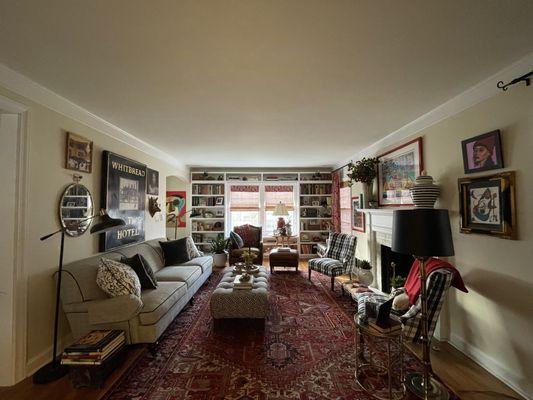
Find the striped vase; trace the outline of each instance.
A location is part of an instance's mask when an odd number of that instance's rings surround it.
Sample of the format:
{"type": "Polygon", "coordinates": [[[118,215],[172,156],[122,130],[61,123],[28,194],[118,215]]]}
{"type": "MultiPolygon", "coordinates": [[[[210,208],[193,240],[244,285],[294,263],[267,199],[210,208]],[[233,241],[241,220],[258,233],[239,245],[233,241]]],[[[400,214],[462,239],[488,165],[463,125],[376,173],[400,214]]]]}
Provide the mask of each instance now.
{"type": "Polygon", "coordinates": [[[432,177],[425,174],[425,172],[422,172],[422,175],[418,176],[415,181],[415,185],[410,189],[410,193],[414,204],[416,208],[432,209],[440,193],[440,188],[434,182],[432,177]]]}

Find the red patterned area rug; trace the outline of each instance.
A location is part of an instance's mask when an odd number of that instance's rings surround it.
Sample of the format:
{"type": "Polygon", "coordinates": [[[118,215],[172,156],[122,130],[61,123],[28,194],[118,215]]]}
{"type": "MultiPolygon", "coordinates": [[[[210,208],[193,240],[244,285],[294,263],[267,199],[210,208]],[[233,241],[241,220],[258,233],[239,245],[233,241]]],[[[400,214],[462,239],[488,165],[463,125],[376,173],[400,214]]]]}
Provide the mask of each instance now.
{"type": "MultiPolygon", "coordinates": [[[[222,276],[215,272],[195,297],[195,304],[184,309],[162,336],[154,353],[147,352],[113,389],[106,394],[105,400],[120,400],[237,399],[241,400],[256,399],[343,399],[366,400],[371,398],[360,389],[354,379],[355,352],[354,347],[355,330],[353,320],[355,309],[348,296],[341,296],[339,288],[335,293],[329,290],[329,278],[314,273],[310,283],[302,272],[277,272],[270,276],[270,315],[263,326],[242,321],[214,326],[209,309],[209,297],[222,276]]],[[[420,370],[420,363],[406,353],[405,364],[407,371],[420,370]]]]}

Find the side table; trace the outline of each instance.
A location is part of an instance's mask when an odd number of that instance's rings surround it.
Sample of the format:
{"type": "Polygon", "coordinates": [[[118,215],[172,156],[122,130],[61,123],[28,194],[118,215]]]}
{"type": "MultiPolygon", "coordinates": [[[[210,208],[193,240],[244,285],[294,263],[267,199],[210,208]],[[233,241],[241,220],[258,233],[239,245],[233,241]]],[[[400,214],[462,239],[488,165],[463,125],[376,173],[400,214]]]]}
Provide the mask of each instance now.
{"type": "Polygon", "coordinates": [[[359,386],[369,395],[373,398],[380,400],[398,400],[404,398],[405,394],[404,375],[404,358],[402,338],[402,329],[389,333],[382,333],[369,326],[359,324],[357,313],[354,317],[356,328],[356,336],[355,340],[356,354],[356,358],[355,379],[359,386]]]}

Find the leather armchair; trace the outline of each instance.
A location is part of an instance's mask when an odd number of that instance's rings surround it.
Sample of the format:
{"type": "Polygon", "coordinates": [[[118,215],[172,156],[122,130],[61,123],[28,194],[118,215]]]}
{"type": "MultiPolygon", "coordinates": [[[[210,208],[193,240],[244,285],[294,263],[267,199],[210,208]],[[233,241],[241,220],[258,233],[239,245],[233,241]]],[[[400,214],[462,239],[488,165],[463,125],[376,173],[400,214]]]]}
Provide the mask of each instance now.
{"type": "Polygon", "coordinates": [[[235,248],[230,239],[229,248],[229,264],[231,265],[237,262],[243,262],[242,253],[245,251],[250,250],[258,256],[253,263],[261,265],[263,261],[263,251],[262,232],[262,228],[247,224],[234,227],[234,232],[238,234],[243,239],[244,245],[242,248],[235,248]]]}

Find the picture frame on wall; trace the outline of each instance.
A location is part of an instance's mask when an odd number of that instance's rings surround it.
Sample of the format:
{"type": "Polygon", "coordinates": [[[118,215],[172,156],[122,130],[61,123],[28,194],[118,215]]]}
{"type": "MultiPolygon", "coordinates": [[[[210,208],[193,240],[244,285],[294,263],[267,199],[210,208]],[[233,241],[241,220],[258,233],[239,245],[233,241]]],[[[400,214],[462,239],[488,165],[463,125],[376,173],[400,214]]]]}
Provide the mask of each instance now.
{"type": "Polygon", "coordinates": [[[460,233],[474,233],[490,235],[506,239],[516,239],[517,233],[517,228],[515,184],[515,171],[510,171],[477,178],[460,178],[458,182],[460,198],[460,233]]]}
{"type": "Polygon", "coordinates": [[[102,183],[102,208],[106,209],[109,217],[123,219],[127,225],[100,234],[100,251],[104,251],[145,240],[146,189],[146,165],[130,159],[105,150],[102,155],[103,178],[102,183]]]}
{"type": "Polygon", "coordinates": [[[166,205],[167,223],[167,227],[171,227],[175,228],[177,223],[178,228],[186,228],[186,214],[187,210],[186,203],[186,191],[166,191],[166,205]]]}
{"type": "Polygon", "coordinates": [[[65,168],[81,172],[90,173],[92,172],[93,142],[81,136],[71,132],[66,132],[65,168]]]}
{"type": "Polygon", "coordinates": [[[416,177],[420,175],[423,169],[422,141],[422,137],[419,137],[378,156],[378,204],[383,207],[398,206],[409,206],[413,204],[409,189],[415,184],[416,177]]]}
{"type": "Polygon", "coordinates": [[[359,210],[362,208],[362,196],[352,196],[352,229],[359,232],[365,232],[365,213],[359,210]]]}
{"type": "Polygon", "coordinates": [[[155,196],[159,195],[159,172],[155,170],[148,168],[147,169],[147,194],[150,195],[155,195],[155,196]]]}
{"type": "Polygon", "coordinates": [[[479,172],[504,168],[501,139],[499,130],[495,130],[490,132],[461,141],[464,169],[465,174],[469,174],[479,172]]]}

